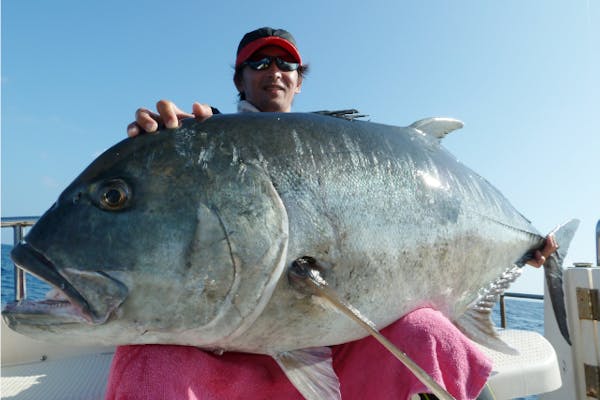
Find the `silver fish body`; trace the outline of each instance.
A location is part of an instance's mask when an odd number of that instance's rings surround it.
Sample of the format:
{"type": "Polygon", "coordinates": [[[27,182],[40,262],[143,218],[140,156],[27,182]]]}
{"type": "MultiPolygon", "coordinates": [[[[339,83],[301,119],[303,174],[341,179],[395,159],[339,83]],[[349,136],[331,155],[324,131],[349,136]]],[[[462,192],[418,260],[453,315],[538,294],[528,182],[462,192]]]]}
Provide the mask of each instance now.
{"type": "Polygon", "coordinates": [[[493,186],[459,161],[440,144],[440,132],[429,133],[427,125],[403,128],[312,114],[264,114],[218,115],[204,122],[184,121],[182,128],[124,140],[105,152],[74,181],[13,251],[14,261],[59,288],[58,300],[7,306],[2,315],[11,328],[31,336],[84,343],[124,344],[139,343],[166,343],[269,354],[347,342],[367,335],[362,329],[315,298],[297,291],[290,283],[285,272],[294,260],[305,255],[319,260],[327,283],[344,299],[381,328],[419,307],[434,307],[476,339],[480,335],[461,322],[472,306],[499,292],[517,276],[526,256],[544,242],[542,236],[493,186]]]}

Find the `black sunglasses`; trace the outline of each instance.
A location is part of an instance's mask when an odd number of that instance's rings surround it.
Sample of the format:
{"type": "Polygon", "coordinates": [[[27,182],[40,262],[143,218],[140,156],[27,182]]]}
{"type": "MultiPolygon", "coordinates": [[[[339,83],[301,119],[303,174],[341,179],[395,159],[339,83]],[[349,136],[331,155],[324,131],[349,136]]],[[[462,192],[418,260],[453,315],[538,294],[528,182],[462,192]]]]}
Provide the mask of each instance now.
{"type": "Polygon", "coordinates": [[[265,57],[261,59],[256,61],[247,61],[242,64],[248,66],[254,70],[259,71],[268,69],[274,60],[279,69],[286,72],[298,70],[300,63],[290,62],[286,61],[278,57],[265,57]]]}

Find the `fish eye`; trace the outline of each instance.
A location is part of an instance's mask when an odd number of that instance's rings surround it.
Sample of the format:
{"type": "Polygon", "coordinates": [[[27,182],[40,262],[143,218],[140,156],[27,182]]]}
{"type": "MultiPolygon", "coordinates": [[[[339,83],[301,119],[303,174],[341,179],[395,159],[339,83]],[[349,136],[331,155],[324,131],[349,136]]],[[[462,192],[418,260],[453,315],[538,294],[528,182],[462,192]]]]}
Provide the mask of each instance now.
{"type": "Polygon", "coordinates": [[[117,211],[126,207],[130,198],[130,191],[128,186],[124,181],[117,179],[106,182],[102,185],[99,191],[99,203],[102,208],[109,211],[117,211]]]}

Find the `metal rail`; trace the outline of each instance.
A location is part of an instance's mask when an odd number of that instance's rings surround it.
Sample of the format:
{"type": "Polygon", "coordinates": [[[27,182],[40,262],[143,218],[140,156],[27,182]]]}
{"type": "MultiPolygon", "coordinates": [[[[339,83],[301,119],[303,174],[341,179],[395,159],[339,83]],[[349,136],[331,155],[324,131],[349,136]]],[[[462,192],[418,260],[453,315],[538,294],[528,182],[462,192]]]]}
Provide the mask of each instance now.
{"type": "MultiPolygon", "coordinates": [[[[1,217],[1,228],[9,227],[13,227],[13,243],[19,243],[23,238],[23,232],[24,228],[34,225],[39,218],[35,216],[31,216],[27,217],[1,217]]],[[[14,270],[14,278],[15,300],[19,301],[26,298],[26,286],[25,271],[15,265],[14,270]]]]}
{"type": "Polygon", "coordinates": [[[545,296],[541,295],[524,293],[506,292],[500,296],[499,302],[500,308],[501,328],[507,328],[506,314],[505,297],[516,298],[530,299],[539,300],[543,300],[545,296]]]}
{"type": "Polygon", "coordinates": [[[596,228],[596,265],[600,267],[600,219],[597,223],[596,228]]]}
{"type": "Polygon", "coordinates": [[[23,217],[1,217],[1,228],[8,227],[13,227],[19,226],[23,227],[32,226],[41,217],[37,216],[27,216],[23,217]]]}

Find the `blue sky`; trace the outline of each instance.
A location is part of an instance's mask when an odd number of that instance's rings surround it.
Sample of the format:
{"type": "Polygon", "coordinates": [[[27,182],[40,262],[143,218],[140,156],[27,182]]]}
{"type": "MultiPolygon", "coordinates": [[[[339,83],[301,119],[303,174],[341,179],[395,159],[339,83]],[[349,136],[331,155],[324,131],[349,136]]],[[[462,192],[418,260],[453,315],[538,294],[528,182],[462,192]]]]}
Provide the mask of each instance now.
{"type": "MultiPolygon", "coordinates": [[[[357,108],[375,122],[404,126],[427,116],[450,116],[465,121],[465,127],[446,138],[444,143],[458,158],[492,182],[541,232],[549,232],[555,225],[573,217],[583,220],[567,261],[595,261],[594,228],[600,216],[600,182],[597,165],[600,148],[600,2],[591,0],[471,1],[351,1],[255,2],[153,1],[4,0],[2,6],[1,212],[3,216],[40,215],[54,202],[63,188],[98,154],[125,137],[125,129],[139,106],[151,107],[161,98],[171,99],[187,110],[193,101],[207,102],[225,112],[235,112],[236,94],[232,81],[232,66],[238,42],[245,32],[261,26],[283,27],[293,33],[311,70],[294,105],[294,111],[357,108]]],[[[541,292],[541,274],[531,269],[513,290],[541,292]]],[[[3,229],[2,242],[10,241],[11,233],[3,229]]]]}

